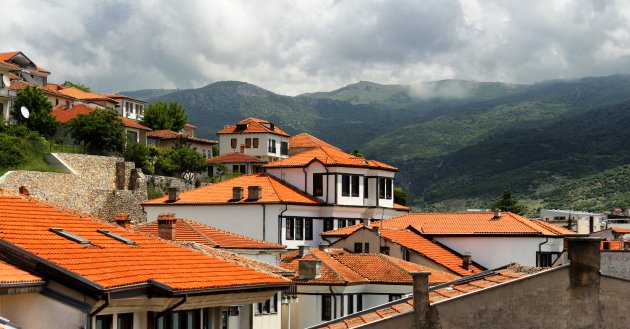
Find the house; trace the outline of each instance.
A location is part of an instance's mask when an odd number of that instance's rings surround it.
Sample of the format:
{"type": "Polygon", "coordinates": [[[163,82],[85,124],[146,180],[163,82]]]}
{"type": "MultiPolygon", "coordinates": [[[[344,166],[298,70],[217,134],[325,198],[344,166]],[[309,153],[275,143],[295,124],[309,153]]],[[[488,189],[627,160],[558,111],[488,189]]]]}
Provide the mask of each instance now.
{"type": "MultiPolygon", "coordinates": [[[[9,321],[12,319],[20,318],[31,309],[37,308],[41,304],[36,301],[42,302],[46,299],[38,296],[43,292],[46,285],[45,280],[11,265],[3,261],[0,261],[0,328],[15,329],[20,327],[21,323],[16,323],[9,321]]],[[[65,305],[60,302],[56,303],[51,299],[47,301],[50,306],[62,309],[65,305]]]]}
{"type": "MultiPolygon", "coordinates": [[[[11,321],[25,328],[181,328],[220,327],[222,323],[234,323],[245,328],[251,327],[247,319],[251,319],[252,304],[277,299],[279,291],[290,287],[290,281],[277,275],[243,266],[230,261],[147,236],[125,227],[105,222],[35,200],[25,195],[17,196],[6,195],[0,196],[0,257],[9,264],[45,280],[45,285],[40,293],[36,289],[20,303],[3,303],[0,312],[11,317],[11,321]]],[[[37,278],[31,278],[37,285],[41,284],[37,278]]],[[[162,218],[164,222],[173,218],[162,218]]]]}
{"type": "Polygon", "coordinates": [[[23,80],[31,84],[34,84],[38,86],[45,86],[47,83],[47,79],[51,72],[43,68],[38,66],[21,51],[13,51],[11,52],[6,52],[0,53],[0,60],[4,65],[8,65],[16,69],[15,74],[15,78],[19,80],[23,80]]]}
{"type": "MultiPolygon", "coordinates": [[[[575,232],[538,220],[530,220],[509,212],[498,212],[433,213],[412,213],[374,222],[370,225],[373,229],[377,228],[383,232],[387,229],[408,229],[430,240],[435,241],[462,255],[471,255],[478,264],[486,268],[495,268],[511,262],[515,262],[527,266],[551,266],[564,250],[564,238],[574,236],[575,232]]],[[[325,238],[335,244],[336,239],[341,239],[360,229],[359,224],[342,231],[324,233],[325,238]]]]}
{"type": "Polygon", "coordinates": [[[434,328],[491,328],[620,328],[630,321],[630,316],[625,310],[628,304],[627,296],[630,291],[630,283],[626,280],[610,275],[600,273],[600,239],[570,238],[568,247],[570,264],[544,269],[534,268],[513,264],[439,285],[429,286],[428,273],[418,272],[413,274],[413,295],[408,297],[314,326],[309,328],[396,328],[401,329],[434,328]]]}
{"type": "Polygon", "coordinates": [[[287,309],[285,313],[290,314],[290,325],[288,324],[289,316],[285,319],[283,328],[304,328],[322,322],[350,314],[394,300],[412,292],[412,281],[411,272],[420,271],[430,271],[429,281],[433,284],[446,282],[457,278],[457,276],[401,260],[381,254],[358,253],[350,253],[341,249],[321,250],[304,246],[283,255],[281,266],[296,273],[292,280],[297,286],[296,295],[299,302],[293,305],[292,310],[287,309]]]}
{"type": "Polygon", "coordinates": [[[219,155],[224,155],[230,153],[237,152],[249,155],[254,156],[266,162],[288,157],[289,141],[289,135],[273,123],[265,120],[254,118],[248,118],[228,126],[217,132],[219,139],[219,155]]]}
{"type": "MultiPolygon", "coordinates": [[[[145,145],[147,144],[147,135],[151,130],[151,129],[142,125],[136,121],[122,116],[118,116],[124,126],[125,133],[128,138],[128,141],[138,143],[145,145]]],[[[74,105],[71,109],[55,109],[50,113],[61,123],[65,123],[75,118],[79,115],[86,115],[95,110],[96,109],[92,107],[84,104],[74,105]]],[[[54,137],[63,138],[65,144],[73,144],[74,142],[71,135],[66,133],[65,129],[61,128],[54,137]]]]}
{"type": "Polygon", "coordinates": [[[301,133],[294,136],[289,137],[289,155],[294,155],[299,153],[317,148],[323,147],[327,147],[336,148],[336,147],[317,138],[307,133],[301,133]]]}
{"type": "Polygon", "coordinates": [[[10,76],[14,76],[14,73],[19,70],[13,65],[0,60],[0,119],[6,122],[9,118],[10,111],[13,106],[12,104],[13,100],[16,96],[16,91],[10,88],[11,86],[11,80],[10,76]]]}
{"type": "Polygon", "coordinates": [[[148,145],[152,145],[160,147],[172,147],[184,144],[188,145],[206,158],[212,158],[212,147],[217,144],[217,141],[208,139],[195,137],[191,134],[186,134],[170,130],[153,130],[147,134],[148,141],[148,145]]]}
{"type": "Polygon", "coordinates": [[[569,210],[547,209],[540,209],[540,219],[547,222],[572,230],[580,234],[589,234],[600,230],[604,227],[605,223],[604,221],[605,217],[603,214],[569,210]]]}
{"type": "Polygon", "coordinates": [[[220,166],[223,165],[227,171],[237,172],[241,174],[253,174],[262,172],[262,165],[266,162],[253,156],[236,152],[234,152],[207,159],[208,169],[208,176],[212,177],[224,175],[227,173],[220,171],[220,166]]]}
{"type": "Polygon", "coordinates": [[[486,269],[472,261],[472,254],[462,255],[436,241],[431,240],[423,236],[412,227],[408,229],[398,229],[382,228],[378,226],[370,226],[367,220],[366,225],[362,224],[320,233],[324,240],[336,241],[330,244],[330,248],[341,248],[354,252],[378,252],[399,259],[460,276],[475,274],[486,269]],[[347,235],[346,231],[353,231],[347,235]]]}

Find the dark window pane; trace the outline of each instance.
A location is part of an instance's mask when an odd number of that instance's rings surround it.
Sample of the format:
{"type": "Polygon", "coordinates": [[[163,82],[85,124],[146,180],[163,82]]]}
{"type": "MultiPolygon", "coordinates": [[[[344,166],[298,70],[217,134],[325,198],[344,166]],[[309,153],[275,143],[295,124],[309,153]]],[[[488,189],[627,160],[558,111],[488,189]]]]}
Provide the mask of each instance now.
{"type": "Polygon", "coordinates": [[[298,240],[302,240],[303,238],[303,219],[301,218],[296,218],[295,221],[295,239],[298,240]]]}
{"type": "Polygon", "coordinates": [[[354,295],[348,295],[347,298],[347,314],[351,314],[354,313],[354,295]]]}
{"type": "Polygon", "coordinates": [[[387,255],[391,254],[390,253],[390,248],[385,246],[381,246],[383,247],[380,247],[380,253],[387,255]]]}
{"type": "Polygon", "coordinates": [[[362,294],[358,294],[357,297],[357,312],[362,311],[363,309],[362,298],[362,294]]]}
{"type": "Polygon", "coordinates": [[[285,219],[286,223],[286,240],[293,240],[294,238],[294,222],[293,218],[287,218],[285,219]]]}
{"type": "Polygon", "coordinates": [[[253,148],[258,148],[259,146],[259,138],[253,138],[253,148]]]}
{"type": "Polygon", "coordinates": [[[322,174],[313,174],[313,195],[316,196],[323,196],[323,179],[324,175],[322,174]]]}
{"type": "Polygon", "coordinates": [[[246,138],[245,141],[245,147],[247,148],[251,148],[252,139],[250,138],[246,138]]]}
{"type": "Polygon", "coordinates": [[[351,184],[352,196],[354,197],[358,197],[359,195],[359,186],[360,176],[356,175],[352,175],[354,176],[351,176],[351,184]]]}
{"type": "Polygon", "coordinates": [[[102,315],[96,317],[96,329],[111,329],[113,324],[113,315],[102,315]]]}
{"type": "Polygon", "coordinates": [[[281,142],[281,155],[288,155],[288,143],[286,142],[281,142]]]}
{"type": "Polygon", "coordinates": [[[133,313],[125,313],[123,314],[118,314],[117,317],[117,328],[120,329],[133,329],[133,313]]]}
{"type": "Polygon", "coordinates": [[[362,253],[362,245],[363,247],[362,243],[358,242],[356,243],[354,243],[354,252],[357,253],[362,253]]]}
{"type": "Polygon", "coordinates": [[[305,219],[304,225],[305,235],[305,240],[313,240],[313,220],[309,218],[310,219],[305,219]]]}
{"type": "Polygon", "coordinates": [[[368,189],[369,184],[368,177],[364,177],[364,198],[368,198],[369,196],[369,187],[368,189]]]}
{"type": "Polygon", "coordinates": [[[350,194],[350,176],[348,175],[342,175],[342,196],[349,196],[350,194]]]}
{"type": "Polygon", "coordinates": [[[324,221],[323,226],[324,226],[323,230],[325,231],[329,231],[334,229],[334,223],[333,219],[324,219],[324,221]]]}
{"type": "Polygon", "coordinates": [[[385,191],[386,179],[384,178],[379,178],[378,181],[378,188],[379,198],[381,199],[385,199],[385,191]]]}
{"type": "Polygon", "coordinates": [[[364,251],[365,253],[369,253],[369,243],[365,242],[367,243],[364,243],[364,251]]]}
{"type": "Polygon", "coordinates": [[[391,179],[386,179],[386,199],[392,199],[392,192],[393,180],[391,179]]]}
{"type": "Polygon", "coordinates": [[[232,149],[236,149],[237,147],[237,139],[233,138],[231,140],[231,147],[232,149]]]}
{"type": "Polygon", "coordinates": [[[331,304],[331,296],[329,295],[323,295],[322,298],[322,320],[330,320],[332,319],[331,304]]]}
{"type": "Polygon", "coordinates": [[[346,220],[342,219],[339,219],[338,222],[338,228],[341,228],[346,227],[346,220]]]}

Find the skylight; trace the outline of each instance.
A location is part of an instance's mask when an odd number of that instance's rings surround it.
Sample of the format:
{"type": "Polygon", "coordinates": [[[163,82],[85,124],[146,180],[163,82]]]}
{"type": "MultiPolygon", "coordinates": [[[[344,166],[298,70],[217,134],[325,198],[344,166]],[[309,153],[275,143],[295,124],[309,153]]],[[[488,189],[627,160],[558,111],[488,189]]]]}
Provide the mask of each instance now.
{"type": "Polygon", "coordinates": [[[50,231],[55,233],[67,239],[81,244],[87,245],[91,244],[89,240],[80,236],[67,231],[62,228],[50,228],[50,231]]]}
{"type": "Polygon", "coordinates": [[[104,230],[100,229],[96,231],[98,232],[114,239],[127,244],[130,245],[136,245],[136,242],[134,241],[117,234],[112,232],[108,230],[104,230]]]}

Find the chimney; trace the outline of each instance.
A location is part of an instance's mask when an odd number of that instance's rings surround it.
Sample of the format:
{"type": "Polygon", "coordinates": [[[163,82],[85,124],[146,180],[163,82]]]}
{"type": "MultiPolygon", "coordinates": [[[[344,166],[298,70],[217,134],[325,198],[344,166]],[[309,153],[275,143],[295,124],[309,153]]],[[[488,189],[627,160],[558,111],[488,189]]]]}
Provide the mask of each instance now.
{"type": "Polygon", "coordinates": [[[494,215],[492,219],[495,220],[499,220],[501,217],[501,210],[499,209],[494,209],[493,212],[494,210],[494,215]]]}
{"type": "Polygon", "coordinates": [[[168,240],[174,240],[174,233],[176,221],[174,213],[163,213],[158,216],[157,220],[158,224],[158,236],[163,239],[168,240]]]}
{"type": "Polygon", "coordinates": [[[298,253],[300,258],[302,258],[307,254],[308,254],[310,250],[310,246],[303,245],[298,247],[299,249],[299,253],[298,253]]]}
{"type": "Polygon", "coordinates": [[[321,260],[308,260],[301,259],[299,262],[299,275],[298,279],[317,279],[320,277],[321,267],[321,260]]]}
{"type": "Polygon", "coordinates": [[[253,201],[259,200],[261,197],[262,186],[248,186],[248,200],[253,201]]]}
{"type": "Polygon", "coordinates": [[[127,228],[131,226],[131,221],[129,218],[129,214],[125,213],[117,213],[115,217],[115,221],[117,225],[123,228],[127,228]]]}
{"type": "Polygon", "coordinates": [[[175,202],[180,199],[179,196],[179,191],[177,187],[169,187],[168,190],[168,202],[173,203],[171,202],[175,202]]]}
{"type": "Polygon", "coordinates": [[[600,301],[600,258],[600,248],[602,239],[594,237],[582,237],[580,238],[567,238],[568,242],[568,256],[570,261],[569,274],[570,281],[569,290],[571,303],[569,303],[568,328],[596,328],[601,327],[597,319],[601,318],[600,309],[593,305],[599,305],[600,301]]]}
{"type": "Polygon", "coordinates": [[[236,201],[237,200],[241,200],[243,197],[243,189],[242,187],[234,186],[233,189],[233,197],[232,199],[236,201]]]}
{"type": "Polygon", "coordinates": [[[372,226],[373,231],[377,234],[379,233],[379,227],[377,226],[372,226]]]}
{"type": "Polygon", "coordinates": [[[428,279],[430,272],[423,271],[421,272],[412,272],[411,275],[413,279],[413,297],[414,317],[416,324],[415,328],[428,328],[428,321],[427,316],[429,309],[430,305],[429,298],[429,283],[428,279]]]}
{"type": "Polygon", "coordinates": [[[470,253],[464,253],[462,256],[463,263],[462,266],[465,270],[470,271],[471,269],[472,262],[472,258],[470,253]]]}
{"type": "Polygon", "coordinates": [[[330,244],[326,242],[323,242],[319,244],[318,249],[322,251],[327,251],[330,246],[330,244]]]}
{"type": "Polygon", "coordinates": [[[24,196],[29,196],[30,194],[30,193],[26,187],[24,186],[20,186],[19,189],[19,194],[23,195],[24,196]]]}
{"type": "Polygon", "coordinates": [[[371,224],[371,220],[369,218],[365,218],[364,220],[363,218],[363,223],[365,228],[370,228],[371,224]]]}

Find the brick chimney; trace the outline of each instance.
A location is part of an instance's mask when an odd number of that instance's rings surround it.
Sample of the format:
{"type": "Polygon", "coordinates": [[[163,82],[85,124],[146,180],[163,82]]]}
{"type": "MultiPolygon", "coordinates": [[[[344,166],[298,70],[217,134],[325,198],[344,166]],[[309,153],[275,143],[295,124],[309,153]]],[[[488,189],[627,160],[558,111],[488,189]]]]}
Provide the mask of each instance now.
{"type": "Polygon", "coordinates": [[[251,201],[255,201],[260,199],[261,197],[262,187],[260,186],[248,186],[248,200],[251,201]]]}
{"type": "Polygon", "coordinates": [[[163,213],[158,216],[157,220],[158,224],[158,236],[163,239],[168,240],[174,240],[175,233],[175,229],[176,221],[174,213],[163,213]]]}
{"type": "Polygon", "coordinates": [[[321,272],[321,260],[309,260],[299,259],[299,279],[319,279],[321,272]]]}
{"type": "Polygon", "coordinates": [[[492,219],[494,220],[498,220],[501,219],[501,210],[499,209],[494,209],[494,214],[492,219]]]}
{"type": "Polygon", "coordinates": [[[168,190],[168,202],[175,202],[180,199],[179,195],[179,191],[177,187],[169,187],[168,190]]]}
{"type": "Polygon", "coordinates": [[[413,279],[413,297],[414,317],[416,324],[415,328],[428,328],[428,322],[427,315],[429,311],[430,306],[429,297],[429,283],[428,279],[430,272],[423,271],[421,272],[412,272],[411,275],[413,279]]]}
{"type": "Polygon", "coordinates": [[[233,198],[231,199],[235,200],[233,201],[240,200],[243,198],[243,189],[242,187],[234,186],[233,189],[233,198]]]}
{"type": "Polygon", "coordinates": [[[131,221],[129,218],[129,214],[125,213],[117,213],[115,217],[115,221],[117,225],[123,228],[129,228],[131,225],[131,221]]]}
{"type": "Polygon", "coordinates": [[[299,250],[298,254],[300,258],[302,258],[307,254],[310,252],[310,246],[302,245],[303,246],[298,246],[299,250]]]}

